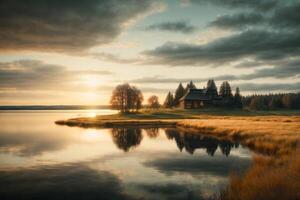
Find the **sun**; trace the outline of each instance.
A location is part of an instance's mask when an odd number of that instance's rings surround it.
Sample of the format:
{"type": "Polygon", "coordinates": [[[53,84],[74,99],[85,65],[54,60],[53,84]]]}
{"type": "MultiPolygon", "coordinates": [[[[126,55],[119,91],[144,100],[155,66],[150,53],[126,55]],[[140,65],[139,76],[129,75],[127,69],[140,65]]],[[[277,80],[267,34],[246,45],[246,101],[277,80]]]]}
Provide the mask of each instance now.
{"type": "Polygon", "coordinates": [[[89,87],[95,88],[102,84],[103,82],[99,77],[91,76],[86,76],[88,77],[84,77],[83,80],[84,84],[88,86],[89,87]]]}

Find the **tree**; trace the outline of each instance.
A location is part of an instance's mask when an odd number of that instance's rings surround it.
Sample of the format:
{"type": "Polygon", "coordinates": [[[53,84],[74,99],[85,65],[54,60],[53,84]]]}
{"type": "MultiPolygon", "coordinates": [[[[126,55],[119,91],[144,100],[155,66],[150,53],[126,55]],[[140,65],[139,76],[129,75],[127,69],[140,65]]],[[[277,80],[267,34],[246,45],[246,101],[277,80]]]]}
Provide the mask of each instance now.
{"type": "Polygon", "coordinates": [[[284,108],[291,109],[295,107],[296,97],[295,99],[296,95],[290,94],[285,94],[282,98],[282,103],[284,107],[284,108]]]}
{"type": "Polygon", "coordinates": [[[280,96],[278,95],[273,95],[272,94],[271,99],[268,104],[268,107],[270,110],[282,108],[282,101],[280,96]]]}
{"type": "Polygon", "coordinates": [[[181,82],[176,90],[174,100],[174,106],[177,106],[179,102],[179,99],[183,97],[185,94],[185,90],[182,85],[182,84],[181,82]]]}
{"type": "Polygon", "coordinates": [[[242,96],[241,98],[239,87],[236,87],[236,91],[234,97],[234,103],[235,107],[240,108],[244,107],[243,106],[242,101],[242,96]]]}
{"type": "Polygon", "coordinates": [[[140,90],[133,86],[132,88],[128,83],[120,85],[119,85],[115,88],[111,97],[110,103],[112,108],[115,109],[116,109],[123,113],[127,112],[138,111],[141,107],[143,99],[143,96],[140,90]]]}
{"type": "Polygon", "coordinates": [[[160,107],[159,100],[157,96],[153,95],[149,97],[148,100],[148,104],[150,108],[156,109],[160,107]]]}
{"type": "Polygon", "coordinates": [[[164,102],[164,107],[167,108],[172,108],[174,105],[174,99],[173,94],[172,94],[169,92],[164,102]]]}
{"type": "Polygon", "coordinates": [[[255,96],[251,99],[250,106],[249,104],[250,109],[255,110],[267,110],[268,108],[268,102],[266,101],[266,97],[261,95],[259,96],[255,96]]]}
{"type": "Polygon", "coordinates": [[[191,89],[196,89],[196,87],[192,81],[189,82],[191,83],[188,83],[185,89],[185,94],[191,89]]]}
{"type": "Polygon", "coordinates": [[[220,88],[219,95],[223,97],[232,97],[232,93],[230,85],[227,81],[225,81],[221,84],[220,88]]]}
{"type": "Polygon", "coordinates": [[[207,95],[213,96],[217,96],[217,94],[218,94],[216,85],[213,79],[209,79],[211,80],[208,80],[206,90],[207,88],[207,95]]]}

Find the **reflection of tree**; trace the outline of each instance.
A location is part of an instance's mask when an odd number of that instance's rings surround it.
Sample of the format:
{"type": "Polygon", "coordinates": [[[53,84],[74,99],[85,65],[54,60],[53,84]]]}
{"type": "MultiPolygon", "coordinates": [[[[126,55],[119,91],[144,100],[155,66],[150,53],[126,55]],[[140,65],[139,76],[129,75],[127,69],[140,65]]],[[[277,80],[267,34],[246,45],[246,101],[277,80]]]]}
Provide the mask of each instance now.
{"type": "Polygon", "coordinates": [[[227,156],[230,154],[231,148],[235,147],[234,146],[234,144],[232,142],[224,140],[220,141],[219,145],[222,153],[227,156]]]}
{"type": "Polygon", "coordinates": [[[113,128],[111,132],[114,143],[116,144],[118,148],[123,150],[126,152],[128,152],[129,151],[131,147],[135,147],[139,145],[142,139],[142,136],[141,129],[133,128],[113,128]]]}
{"type": "Polygon", "coordinates": [[[159,129],[157,128],[149,128],[145,129],[146,133],[149,138],[156,138],[159,134],[159,129]]]}
{"type": "Polygon", "coordinates": [[[179,133],[176,129],[165,129],[165,133],[167,138],[171,140],[174,139],[175,139],[177,146],[181,152],[184,147],[184,143],[179,133]]]}
{"type": "Polygon", "coordinates": [[[219,145],[221,151],[224,155],[228,156],[230,153],[231,148],[236,147],[238,147],[238,143],[231,143],[233,142],[227,140],[223,140],[221,141],[215,138],[207,136],[192,134],[183,132],[179,132],[179,130],[174,128],[169,128],[164,130],[168,139],[172,140],[174,139],[180,151],[184,148],[188,153],[192,154],[194,153],[196,149],[206,149],[206,151],[209,155],[213,156],[219,145]]]}

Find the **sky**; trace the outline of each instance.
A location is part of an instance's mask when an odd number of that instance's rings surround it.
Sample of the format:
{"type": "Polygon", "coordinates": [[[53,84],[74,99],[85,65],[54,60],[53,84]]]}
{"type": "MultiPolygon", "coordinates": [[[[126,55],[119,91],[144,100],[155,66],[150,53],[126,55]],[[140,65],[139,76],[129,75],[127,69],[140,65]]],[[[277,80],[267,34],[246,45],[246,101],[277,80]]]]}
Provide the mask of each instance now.
{"type": "Polygon", "coordinates": [[[233,90],[238,86],[242,95],[285,92],[300,92],[300,0],[131,0],[91,0],[85,1],[63,0],[0,0],[0,105],[105,105],[109,103],[112,91],[117,84],[128,83],[136,86],[143,92],[145,101],[150,95],[157,95],[162,103],[168,91],[174,92],[180,82],[186,85],[191,79],[198,88],[204,88],[208,79],[214,79],[218,87],[224,81],[229,81],[233,90]]]}

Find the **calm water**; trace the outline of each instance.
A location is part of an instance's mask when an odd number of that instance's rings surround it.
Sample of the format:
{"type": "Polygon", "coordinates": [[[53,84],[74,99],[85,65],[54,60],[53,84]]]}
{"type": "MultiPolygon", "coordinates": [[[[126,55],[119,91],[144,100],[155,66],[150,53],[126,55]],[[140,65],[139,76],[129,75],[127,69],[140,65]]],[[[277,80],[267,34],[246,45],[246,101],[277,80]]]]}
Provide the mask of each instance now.
{"type": "Polygon", "coordinates": [[[252,153],[238,144],[223,140],[222,141],[202,135],[193,135],[181,130],[173,128],[131,129],[120,128],[116,129],[87,129],[54,125],[55,120],[81,116],[93,116],[97,114],[108,114],[112,112],[108,110],[92,111],[0,111],[0,199],[70,199],[74,200],[81,199],[197,199],[208,198],[226,186],[230,173],[241,173],[247,169],[251,163],[252,153]]]}

